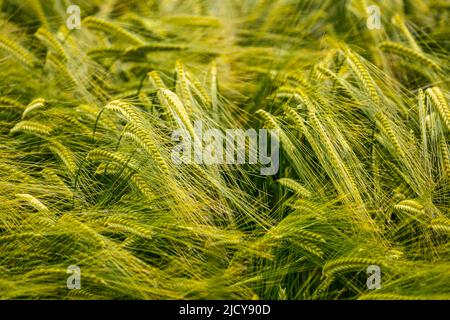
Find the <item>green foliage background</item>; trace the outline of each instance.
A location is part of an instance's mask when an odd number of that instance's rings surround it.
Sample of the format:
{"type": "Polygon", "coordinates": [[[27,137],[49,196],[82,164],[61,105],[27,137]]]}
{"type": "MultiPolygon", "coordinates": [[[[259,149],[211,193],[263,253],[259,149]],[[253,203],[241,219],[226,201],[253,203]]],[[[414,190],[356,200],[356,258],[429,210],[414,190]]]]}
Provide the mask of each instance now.
{"type": "Polygon", "coordinates": [[[436,0],[340,1],[283,0],[239,1],[187,0],[72,1],[2,0],[0,20],[0,298],[7,299],[450,299],[450,174],[449,139],[450,122],[448,69],[449,43],[449,2],[436,0]],[[190,128],[195,121],[202,121],[206,128],[259,128],[280,129],[281,150],[280,169],[276,176],[259,176],[259,165],[175,165],[169,155],[174,145],[170,134],[179,127],[190,128]],[[67,290],[66,270],[70,264],[81,267],[81,290],[67,290]],[[370,265],[381,266],[381,289],[368,291],[366,269],[370,265]],[[67,30],[68,5],[81,6],[81,29],[67,30]],[[368,5],[380,6],[382,30],[367,29],[368,5]]]}

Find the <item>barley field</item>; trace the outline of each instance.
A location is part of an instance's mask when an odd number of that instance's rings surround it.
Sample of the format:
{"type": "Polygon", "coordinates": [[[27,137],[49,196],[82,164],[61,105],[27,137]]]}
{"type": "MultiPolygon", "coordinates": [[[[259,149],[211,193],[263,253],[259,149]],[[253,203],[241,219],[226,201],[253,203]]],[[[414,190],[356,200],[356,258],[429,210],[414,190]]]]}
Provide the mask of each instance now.
{"type": "Polygon", "coordinates": [[[89,0],[0,0],[0,299],[259,299],[263,300],[344,299],[450,299],[450,109],[449,104],[450,2],[443,0],[225,0],[89,0]],[[277,133],[267,138],[275,157],[263,157],[249,136],[241,141],[249,154],[239,161],[227,161],[228,142],[216,136],[229,128],[239,133],[277,133]],[[176,161],[173,153],[191,139],[214,159],[176,161]],[[212,143],[198,133],[199,124],[214,138],[212,143]],[[275,166],[267,175],[260,168],[275,166]],[[182,132],[182,140],[173,137],[182,132]],[[251,151],[259,152],[252,160],[251,151]]]}

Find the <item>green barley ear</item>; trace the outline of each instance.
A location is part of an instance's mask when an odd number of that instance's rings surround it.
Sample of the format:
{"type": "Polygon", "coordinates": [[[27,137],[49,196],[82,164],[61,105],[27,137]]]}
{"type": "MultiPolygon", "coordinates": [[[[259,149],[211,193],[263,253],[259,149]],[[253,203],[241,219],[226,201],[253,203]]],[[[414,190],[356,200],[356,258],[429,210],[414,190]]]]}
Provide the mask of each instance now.
{"type": "Polygon", "coordinates": [[[394,206],[398,210],[414,214],[421,215],[425,212],[424,207],[421,203],[416,200],[407,199],[400,202],[394,206]]]}
{"type": "Polygon", "coordinates": [[[405,154],[403,150],[400,146],[400,144],[388,118],[380,111],[376,113],[376,118],[379,122],[379,126],[381,130],[385,133],[394,147],[397,153],[400,157],[405,157],[405,154]]]}
{"type": "Polygon", "coordinates": [[[69,114],[64,114],[66,113],[61,114],[60,112],[55,112],[55,116],[60,119],[67,124],[83,134],[87,136],[91,135],[92,133],[92,129],[91,129],[86,125],[80,122],[76,117],[69,114]]]}
{"type": "Polygon", "coordinates": [[[8,97],[2,96],[0,96],[0,106],[9,106],[14,107],[18,109],[20,109],[24,108],[24,105],[16,100],[8,97]]]}
{"type": "MultiPolygon", "coordinates": [[[[8,97],[4,97],[0,96],[0,113],[11,115],[15,117],[19,117],[20,114],[23,113],[24,105],[23,105],[19,102],[13,99],[8,97]]],[[[0,120],[2,118],[1,114],[0,116],[0,120]]]]}
{"type": "MultiPolygon", "coordinates": [[[[71,1],[0,0],[0,281],[0,299],[264,299],[448,299],[450,295],[449,239],[450,165],[448,82],[443,73],[449,49],[446,40],[447,5],[441,0],[373,1],[256,0],[238,1],[190,0],[176,1],[78,1],[82,16],[81,30],[72,32],[67,19],[78,18],[66,11],[71,1]],[[239,129],[252,137],[233,141],[234,152],[254,144],[252,129],[276,131],[280,144],[279,173],[265,177],[256,174],[261,165],[209,165],[195,161],[174,166],[169,156],[173,147],[183,147],[170,137],[177,128],[198,139],[195,121],[204,121],[203,129],[239,129]],[[64,290],[68,265],[80,266],[82,289],[64,290]],[[375,3],[381,10],[382,30],[367,30],[364,25],[372,14],[365,10],[375,3]],[[367,266],[382,266],[381,289],[369,292],[367,266]]],[[[223,154],[226,159],[229,141],[222,139],[223,154]]],[[[181,151],[192,160],[193,148],[181,151]]]]}
{"type": "Polygon", "coordinates": [[[415,51],[399,43],[386,41],[379,45],[379,48],[383,51],[395,54],[405,59],[410,60],[416,61],[426,66],[428,66],[437,71],[441,71],[441,67],[430,58],[429,58],[424,54],[420,52],[415,51]]]}
{"type": "Polygon", "coordinates": [[[187,77],[190,82],[192,90],[201,100],[203,104],[208,106],[212,104],[211,98],[208,93],[205,89],[203,85],[199,82],[197,78],[192,75],[191,73],[186,73],[187,77]]]}
{"type": "Polygon", "coordinates": [[[279,183],[283,186],[288,188],[295,192],[297,195],[308,198],[309,197],[311,197],[311,192],[304,187],[298,182],[292,179],[288,178],[283,178],[278,180],[278,184],[279,183]]]}
{"type": "Polygon", "coordinates": [[[438,87],[434,87],[426,89],[426,92],[433,102],[441,118],[447,129],[448,130],[450,131],[450,110],[447,101],[442,92],[438,87]]]}
{"type": "Polygon", "coordinates": [[[106,247],[106,241],[105,237],[95,230],[90,226],[86,223],[81,221],[73,215],[67,213],[65,214],[59,218],[58,223],[66,224],[67,225],[72,227],[76,227],[79,231],[80,233],[85,235],[100,247],[106,247]]]}
{"type": "Polygon", "coordinates": [[[424,155],[427,154],[428,147],[427,136],[426,121],[425,96],[424,92],[420,88],[418,95],[418,110],[419,122],[422,142],[422,152],[424,155]]]}
{"type": "Polygon", "coordinates": [[[191,114],[193,109],[192,104],[192,97],[191,93],[189,89],[189,85],[185,72],[184,67],[180,61],[176,61],[176,71],[177,75],[176,90],[177,95],[180,96],[181,100],[184,104],[188,113],[191,114]]]}
{"type": "Polygon", "coordinates": [[[286,289],[281,287],[282,286],[279,286],[278,291],[278,300],[286,300],[288,299],[286,291],[286,289]]]}
{"type": "Polygon", "coordinates": [[[35,34],[37,38],[43,42],[46,46],[54,51],[63,61],[67,61],[68,57],[65,51],[60,42],[56,38],[50,31],[46,29],[41,27],[42,28],[39,28],[35,34]]]}
{"type": "Polygon", "coordinates": [[[165,161],[161,155],[158,149],[151,136],[144,130],[132,124],[127,124],[124,130],[124,136],[131,138],[135,142],[147,152],[149,156],[153,158],[158,164],[162,172],[168,175],[170,172],[168,167],[165,161]]]}
{"type": "Polygon", "coordinates": [[[159,89],[158,94],[159,99],[165,106],[172,116],[175,122],[176,122],[187,130],[193,138],[196,137],[196,134],[193,126],[189,118],[188,112],[185,107],[176,94],[171,91],[167,89],[159,89]]]}
{"type": "Polygon", "coordinates": [[[148,73],[148,75],[153,85],[156,89],[162,89],[166,88],[165,84],[164,83],[159,75],[160,74],[156,71],[152,71],[148,73]]]}
{"type": "Polygon", "coordinates": [[[351,69],[353,70],[355,74],[362,84],[363,87],[369,95],[374,103],[379,106],[380,100],[379,96],[377,92],[375,83],[369,73],[367,69],[362,62],[361,58],[351,51],[347,50],[345,54],[350,64],[351,69]]]}
{"type": "Polygon", "coordinates": [[[107,227],[137,236],[142,238],[151,240],[154,236],[154,232],[146,226],[137,223],[130,219],[124,217],[114,216],[105,219],[105,223],[107,227]]]}
{"type": "Polygon", "coordinates": [[[430,225],[429,226],[431,229],[437,233],[442,234],[446,234],[450,235],[450,219],[444,217],[440,217],[432,220],[430,225]]]}
{"type": "Polygon", "coordinates": [[[307,109],[314,112],[316,111],[316,107],[313,101],[308,93],[309,91],[306,89],[300,87],[296,87],[293,91],[294,93],[294,97],[300,102],[305,105],[307,109]]]}
{"type": "Polygon", "coordinates": [[[422,49],[420,47],[417,43],[414,37],[409,30],[405,23],[405,19],[400,14],[396,14],[392,19],[393,24],[400,29],[408,41],[409,46],[416,52],[418,53],[422,53],[422,49]]]}
{"type": "Polygon", "coordinates": [[[362,295],[357,299],[360,300],[416,300],[427,299],[425,298],[420,296],[414,295],[416,296],[408,296],[396,294],[388,293],[369,293],[367,294],[362,295]]]}
{"type": "Polygon", "coordinates": [[[282,146],[283,149],[286,150],[291,157],[294,157],[294,155],[296,148],[292,142],[286,134],[281,128],[280,125],[274,116],[265,110],[259,109],[254,113],[258,115],[263,119],[264,123],[264,127],[270,130],[274,130],[278,132],[280,136],[280,139],[282,146]]]}
{"type": "Polygon", "coordinates": [[[56,70],[61,76],[63,79],[67,81],[68,85],[69,86],[73,86],[77,84],[77,82],[73,75],[73,74],[68,68],[65,62],[58,56],[50,52],[47,56],[47,59],[50,63],[56,70]]]}
{"type": "Polygon", "coordinates": [[[16,194],[17,198],[18,198],[25,201],[26,202],[31,206],[37,210],[43,212],[47,212],[49,211],[47,207],[39,200],[33,196],[29,194],[16,194]]]}
{"type": "Polygon", "coordinates": [[[100,48],[91,49],[87,52],[87,56],[94,60],[99,60],[107,58],[117,58],[122,56],[126,53],[126,49],[122,48],[110,47],[102,47],[100,48]]]}
{"type": "Polygon", "coordinates": [[[63,194],[70,198],[73,197],[73,193],[63,180],[61,179],[55,171],[49,168],[44,168],[41,172],[42,176],[46,179],[51,183],[56,186],[61,190],[63,194]]]}
{"type": "Polygon", "coordinates": [[[104,32],[104,33],[109,34],[116,36],[136,45],[143,45],[144,41],[137,36],[126,30],[121,27],[117,26],[115,23],[111,22],[95,17],[90,16],[85,19],[80,23],[88,28],[104,32]]]}
{"type": "Polygon", "coordinates": [[[38,99],[35,99],[28,104],[22,114],[22,119],[24,119],[32,113],[36,111],[37,110],[45,108],[46,104],[46,103],[45,99],[41,98],[36,98],[38,99]]]}
{"type": "Polygon", "coordinates": [[[108,296],[103,295],[97,292],[92,292],[88,290],[84,289],[79,289],[75,290],[70,290],[68,294],[69,299],[73,299],[80,300],[84,299],[89,300],[104,299],[108,299],[108,296]]]}
{"type": "Polygon", "coordinates": [[[50,135],[53,129],[50,127],[34,121],[29,121],[25,120],[16,124],[10,131],[12,134],[20,132],[37,135],[41,135],[48,136],[50,135]]]}
{"type": "Polygon", "coordinates": [[[47,147],[53,154],[60,158],[62,162],[63,162],[70,174],[75,174],[77,167],[73,153],[67,147],[60,143],[56,141],[52,141],[47,147]]]}
{"type": "Polygon", "coordinates": [[[1,163],[0,161],[0,175],[4,174],[8,174],[9,179],[23,181],[28,182],[31,180],[29,175],[23,172],[14,166],[6,163],[1,163]]]}
{"type": "Polygon", "coordinates": [[[337,171],[341,174],[343,179],[343,183],[350,192],[350,195],[352,195],[358,203],[358,205],[361,205],[361,201],[358,189],[356,185],[355,180],[351,173],[351,171],[343,160],[341,156],[340,156],[325,130],[316,113],[311,111],[308,114],[311,124],[311,125],[319,136],[324,147],[326,151],[330,158],[331,163],[335,169],[337,171]]]}
{"type": "Polygon", "coordinates": [[[274,129],[278,129],[279,127],[278,123],[277,122],[273,116],[268,112],[262,109],[260,109],[256,111],[257,116],[258,115],[261,116],[265,123],[265,125],[267,128],[274,129]]]}
{"type": "Polygon", "coordinates": [[[312,94],[316,91],[315,90],[311,85],[302,75],[297,72],[292,72],[288,74],[286,78],[289,80],[293,81],[296,85],[296,86],[300,85],[305,91],[307,95],[311,95],[312,94]]]}
{"type": "Polygon", "coordinates": [[[139,94],[138,99],[139,97],[139,101],[144,107],[145,105],[146,110],[153,112],[154,110],[154,108],[152,100],[151,100],[146,92],[141,91],[139,94]]]}
{"type": "Polygon", "coordinates": [[[87,156],[87,160],[94,161],[104,161],[109,162],[116,163],[122,166],[122,167],[131,169],[137,171],[138,167],[135,161],[134,161],[124,154],[119,152],[112,152],[104,150],[99,149],[95,149],[90,151],[87,156]]]}
{"type": "Polygon", "coordinates": [[[1,35],[0,36],[0,49],[10,54],[16,58],[18,60],[28,67],[32,67],[35,65],[36,61],[35,57],[25,49],[17,43],[12,40],[1,35]]]}
{"type": "Polygon", "coordinates": [[[146,43],[146,44],[133,47],[126,49],[125,54],[125,55],[132,56],[144,56],[148,53],[166,51],[182,51],[188,49],[188,46],[180,44],[162,43],[156,42],[158,43],[146,43]]]}
{"type": "Polygon", "coordinates": [[[322,258],[324,254],[321,248],[313,243],[306,241],[302,241],[304,242],[300,242],[296,243],[296,247],[297,246],[302,250],[303,250],[320,258],[322,258]]]}
{"type": "Polygon", "coordinates": [[[164,22],[184,27],[204,27],[219,28],[222,24],[220,20],[215,17],[206,16],[184,15],[176,15],[168,16],[162,19],[164,22]]]}
{"type": "Polygon", "coordinates": [[[149,199],[151,199],[155,198],[155,194],[154,193],[146,181],[140,176],[136,174],[133,174],[130,179],[142,195],[149,199]]]}
{"type": "Polygon", "coordinates": [[[296,128],[299,132],[301,134],[305,134],[303,133],[307,130],[305,126],[303,118],[292,108],[287,105],[285,106],[284,107],[284,111],[288,118],[292,119],[292,120],[296,126],[296,128]]]}
{"type": "Polygon", "coordinates": [[[346,257],[344,258],[340,258],[327,262],[324,266],[322,271],[325,276],[329,277],[339,273],[344,273],[344,272],[364,270],[367,266],[372,265],[384,266],[384,264],[377,260],[368,258],[350,257],[346,257]]]}
{"type": "Polygon", "coordinates": [[[331,78],[338,83],[341,87],[350,97],[355,98],[354,91],[349,83],[344,79],[340,77],[335,73],[328,69],[322,66],[316,64],[315,68],[318,72],[326,76],[331,78]]]}
{"type": "Polygon", "coordinates": [[[109,163],[100,163],[94,173],[96,175],[105,175],[103,174],[110,175],[116,175],[121,173],[122,171],[122,169],[117,165],[109,163]]]}
{"type": "Polygon", "coordinates": [[[109,104],[105,106],[105,109],[108,110],[116,112],[120,114],[127,119],[130,123],[134,123],[136,125],[141,125],[142,123],[142,116],[140,115],[138,110],[131,105],[122,101],[118,100],[114,100],[109,103],[109,104]]]}
{"type": "Polygon", "coordinates": [[[443,167],[442,173],[443,177],[450,180],[450,158],[448,146],[444,135],[441,135],[441,137],[439,143],[439,147],[442,160],[442,169],[443,167]]]}

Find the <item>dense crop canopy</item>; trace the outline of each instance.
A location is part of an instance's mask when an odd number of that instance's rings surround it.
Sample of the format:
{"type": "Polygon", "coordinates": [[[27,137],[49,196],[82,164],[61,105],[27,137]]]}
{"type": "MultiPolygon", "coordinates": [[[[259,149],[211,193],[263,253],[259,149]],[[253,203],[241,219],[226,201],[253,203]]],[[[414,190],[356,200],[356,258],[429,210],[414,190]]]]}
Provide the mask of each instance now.
{"type": "Polygon", "coordinates": [[[71,1],[0,0],[0,299],[450,299],[450,117],[448,72],[450,10],[447,2],[435,0],[337,1],[289,0],[270,1],[156,0],[103,0],[71,1]],[[267,142],[266,156],[239,162],[225,159],[226,151],[238,144],[256,153],[267,142]],[[174,150],[182,150],[184,140],[192,140],[193,156],[202,157],[202,161],[174,161],[174,150]],[[248,134],[247,138],[230,142],[220,134],[229,129],[248,134]],[[74,289],[69,284],[70,270],[81,270],[81,285],[74,289]],[[263,175],[259,169],[273,165],[276,171],[263,175]],[[210,147],[198,147],[206,133],[209,139],[210,147]],[[182,132],[185,139],[174,139],[175,132],[182,132]]]}

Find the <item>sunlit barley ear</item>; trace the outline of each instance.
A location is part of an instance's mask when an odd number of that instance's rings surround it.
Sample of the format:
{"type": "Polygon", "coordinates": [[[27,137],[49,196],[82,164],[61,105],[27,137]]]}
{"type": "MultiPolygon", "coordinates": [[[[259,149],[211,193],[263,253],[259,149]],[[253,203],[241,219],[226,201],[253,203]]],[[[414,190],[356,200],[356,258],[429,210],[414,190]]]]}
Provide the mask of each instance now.
{"type": "Polygon", "coordinates": [[[77,5],[70,5],[67,9],[66,13],[70,15],[69,16],[66,21],[66,25],[69,30],[80,29],[81,29],[81,10],[79,6],[77,5]]]}

